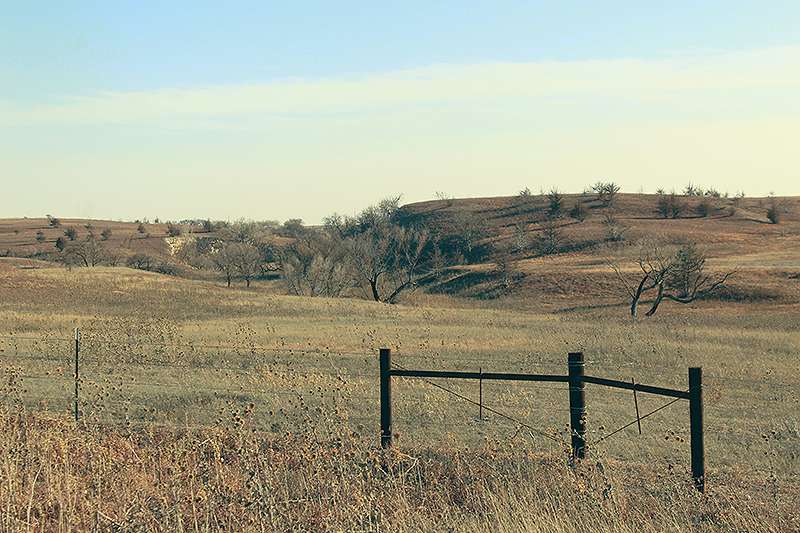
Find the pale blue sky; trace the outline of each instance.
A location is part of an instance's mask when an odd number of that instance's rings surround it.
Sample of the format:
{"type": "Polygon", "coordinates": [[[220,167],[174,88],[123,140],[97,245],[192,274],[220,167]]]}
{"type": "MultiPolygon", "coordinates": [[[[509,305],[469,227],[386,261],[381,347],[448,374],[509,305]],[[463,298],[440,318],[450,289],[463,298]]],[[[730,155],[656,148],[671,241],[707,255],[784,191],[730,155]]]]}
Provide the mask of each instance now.
{"type": "Polygon", "coordinates": [[[727,1],[693,2],[287,2],[3,2],[0,23],[0,178],[3,182],[3,216],[40,215],[111,217],[303,218],[313,223],[332,211],[350,212],[389,193],[403,193],[408,201],[431,198],[437,190],[458,196],[512,194],[524,186],[579,190],[599,177],[615,179],[631,192],[683,186],[687,181],[756,194],[800,194],[795,140],[800,135],[800,2],[727,1]]]}

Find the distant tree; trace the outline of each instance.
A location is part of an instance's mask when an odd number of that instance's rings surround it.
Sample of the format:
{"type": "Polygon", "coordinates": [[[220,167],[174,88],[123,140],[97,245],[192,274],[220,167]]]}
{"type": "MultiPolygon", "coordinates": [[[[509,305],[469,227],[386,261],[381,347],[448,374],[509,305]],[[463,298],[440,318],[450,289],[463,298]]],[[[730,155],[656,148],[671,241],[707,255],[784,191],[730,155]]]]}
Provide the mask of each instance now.
{"type": "Polygon", "coordinates": [[[638,306],[643,296],[653,291],[655,292],[651,306],[645,316],[653,316],[664,299],[680,303],[686,304],[711,294],[723,286],[734,273],[730,272],[715,275],[708,273],[705,266],[707,256],[692,243],[682,245],[675,253],[669,253],[656,243],[647,242],[642,245],[637,262],[640,273],[636,281],[632,281],[615,262],[609,263],[630,299],[630,313],[633,318],[637,317],[638,306]]]}
{"type": "Polygon", "coordinates": [[[526,186],[525,188],[520,191],[519,190],[518,196],[522,197],[523,198],[528,198],[532,196],[532,193],[529,187],[526,186]]]}
{"type": "Polygon", "coordinates": [[[129,257],[126,261],[126,265],[131,268],[148,271],[152,271],[157,263],[157,260],[151,256],[143,253],[138,253],[129,257]]]}
{"type": "Polygon", "coordinates": [[[182,235],[182,230],[180,226],[171,223],[167,223],[167,235],[170,237],[177,237],[181,235],[182,235]]]}
{"type": "Polygon", "coordinates": [[[112,232],[111,228],[105,227],[101,232],[101,240],[106,241],[111,237],[113,232],[112,232]]]}
{"type": "Polygon", "coordinates": [[[714,211],[714,207],[711,201],[708,196],[704,196],[695,207],[695,211],[698,216],[703,217],[707,217],[714,211]]]}
{"type": "Polygon", "coordinates": [[[64,235],[71,241],[74,241],[77,237],[78,235],[77,230],[73,227],[69,227],[64,231],[64,235]]]}
{"type": "Polygon", "coordinates": [[[139,223],[137,227],[137,231],[138,233],[143,235],[144,234],[147,232],[145,225],[141,223],[139,223]]]}
{"type": "Polygon", "coordinates": [[[61,222],[58,218],[47,215],[49,227],[57,228],[61,226],[61,222]]]}
{"type": "Polygon", "coordinates": [[[235,276],[237,271],[235,261],[232,254],[229,253],[227,244],[223,246],[212,254],[211,258],[215,268],[223,274],[226,281],[227,287],[231,287],[232,281],[235,276]]]}
{"type": "Polygon", "coordinates": [[[585,206],[581,200],[577,200],[569,212],[569,217],[581,222],[585,220],[588,215],[588,211],[585,206]]]}
{"type": "Polygon", "coordinates": [[[36,241],[39,243],[43,243],[46,239],[44,234],[43,231],[40,230],[36,232],[36,241]]]}
{"type": "Polygon", "coordinates": [[[620,242],[625,240],[625,234],[628,228],[621,223],[617,218],[615,212],[611,211],[605,213],[603,221],[606,231],[606,240],[612,242],[620,242]]]}
{"type": "Polygon", "coordinates": [[[596,193],[598,198],[604,206],[610,206],[614,204],[617,194],[620,190],[620,188],[615,182],[609,182],[599,181],[592,186],[592,190],[596,193]]]}
{"type": "Polygon", "coordinates": [[[657,213],[664,218],[677,218],[684,212],[685,207],[681,199],[673,192],[667,194],[662,193],[658,195],[657,204],[657,213]]]}
{"type": "Polygon", "coordinates": [[[160,224],[160,220],[157,216],[154,220],[155,225],[156,224],[160,224]]]}
{"type": "Polygon", "coordinates": [[[484,235],[485,231],[485,227],[480,218],[471,212],[467,211],[458,211],[453,215],[452,222],[453,223],[451,233],[453,240],[460,246],[462,254],[471,259],[477,243],[484,235]]]}
{"type": "Polygon", "coordinates": [[[233,243],[226,246],[226,254],[231,262],[232,260],[235,273],[245,281],[247,287],[249,288],[252,280],[261,272],[262,260],[262,256],[257,247],[249,243],[233,243]]]}
{"type": "Polygon", "coordinates": [[[548,205],[548,218],[558,218],[562,216],[563,197],[558,190],[554,188],[549,191],[547,195],[548,205]]]}
{"type": "Polygon", "coordinates": [[[302,234],[305,230],[302,219],[291,219],[286,221],[285,221],[281,228],[281,232],[286,235],[292,237],[297,237],[302,234]]]}
{"type": "Polygon", "coordinates": [[[283,277],[290,293],[300,296],[315,296],[336,297],[340,296],[353,287],[354,273],[345,248],[336,234],[332,235],[325,232],[308,232],[301,236],[285,250],[281,256],[281,262],[283,277]]]}
{"type": "Polygon", "coordinates": [[[512,237],[511,252],[516,253],[521,253],[527,251],[531,245],[531,240],[528,233],[527,223],[519,223],[514,226],[513,236],[512,237]]]}
{"type": "Polygon", "coordinates": [[[541,231],[536,240],[535,245],[537,252],[541,255],[550,255],[559,253],[563,243],[563,238],[557,221],[553,219],[548,219],[543,222],[541,231]]]}
{"type": "Polygon", "coordinates": [[[206,233],[208,233],[214,231],[214,225],[211,220],[207,219],[206,219],[201,222],[202,231],[206,233]]]}
{"type": "Polygon", "coordinates": [[[67,241],[61,236],[59,236],[56,240],[54,244],[55,248],[60,252],[61,252],[65,249],[67,241]]]}
{"type": "Polygon", "coordinates": [[[95,239],[89,238],[84,241],[75,241],[69,242],[62,252],[62,257],[65,263],[70,264],[77,264],[89,267],[97,266],[102,263],[105,258],[105,248],[95,239]]]}
{"type": "Polygon", "coordinates": [[[515,273],[514,265],[509,249],[502,248],[497,251],[495,261],[495,271],[498,276],[499,285],[505,290],[509,290],[514,282],[515,273]]]}
{"type": "Polygon", "coordinates": [[[401,294],[415,289],[420,279],[429,275],[430,271],[423,263],[423,255],[428,239],[428,232],[387,224],[379,224],[358,235],[348,239],[346,244],[357,281],[367,287],[368,293],[376,302],[395,303],[401,294]]]}
{"type": "Polygon", "coordinates": [[[783,210],[781,205],[777,199],[772,195],[770,195],[769,204],[767,210],[767,217],[771,224],[779,224],[781,220],[782,212],[783,210]]]}

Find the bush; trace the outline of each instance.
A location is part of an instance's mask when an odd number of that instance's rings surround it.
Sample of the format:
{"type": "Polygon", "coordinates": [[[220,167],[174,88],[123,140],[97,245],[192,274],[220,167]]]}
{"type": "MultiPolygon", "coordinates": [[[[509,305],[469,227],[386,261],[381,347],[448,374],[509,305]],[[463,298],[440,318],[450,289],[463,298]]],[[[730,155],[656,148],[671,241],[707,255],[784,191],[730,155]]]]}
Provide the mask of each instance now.
{"type": "Polygon", "coordinates": [[[42,243],[45,241],[45,237],[44,233],[40,230],[36,232],[36,240],[38,243],[42,243]]]}
{"type": "Polygon", "coordinates": [[[767,217],[771,224],[779,224],[782,218],[781,207],[778,201],[774,197],[770,197],[770,204],[767,210],[767,217]]]}
{"type": "Polygon", "coordinates": [[[56,228],[61,226],[61,222],[58,218],[48,215],[48,222],[50,226],[51,227],[56,228]]]}
{"type": "Polygon", "coordinates": [[[106,228],[102,230],[101,235],[101,239],[105,241],[109,239],[110,238],[112,234],[112,230],[110,228],[106,228]]]}
{"type": "Polygon", "coordinates": [[[585,220],[588,214],[588,211],[582,202],[579,199],[570,210],[568,215],[572,218],[581,222],[585,220]]]}
{"type": "Polygon", "coordinates": [[[684,210],[685,206],[678,196],[673,192],[667,195],[662,192],[658,195],[657,208],[658,214],[664,218],[678,218],[684,210]]]}
{"type": "Polygon", "coordinates": [[[136,269],[150,271],[156,264],[157,260],[151,256],[142,253],[138,253],[126,259],[126,266],[136,269]]]}
{"type": "Polygon", "coordinates": [[[548,216],[551,218],[557,218],[561,217],[562,213],[563,201],[563,197],[556,188],[551,190],[547,195],[548,201],[548,216]]]}
{"type": "Polygon", "coordinates": [[[60,251],[60,252],[64,250],[66,246],[66,241],[63,236],[59,236],[56,240],[54,245],[56,249],[60,251]]]}
{"type": "Polygon", "coordinates": [[[176,237],[182,235],[182,229],[178,226],[168,222],[167,227],[167,235],[170,237],[176,237]]]}
{"type": "Polygon", "coordinates": [[[69,227],[64,231],[64,235],[71,241],[73,241],[76,239],[78,234],[76,229],[73,227],[69,227]]]}
{"type": "Polygon", "coordinates": [[[714,207],[708,197],[704,197],[700,202],[695,208],[695,212],[701,217],[706,217],[710,215],[713,211],[714,207]]]}
{"type": "Polygon", "coordinates": [[[609,206],[613,205],[617,194],[620,190],[620,188],[615,182],[607,182],[599,181],[592,186],[592,190],[597,194],[598,198],[605,206],[609,206]]]}

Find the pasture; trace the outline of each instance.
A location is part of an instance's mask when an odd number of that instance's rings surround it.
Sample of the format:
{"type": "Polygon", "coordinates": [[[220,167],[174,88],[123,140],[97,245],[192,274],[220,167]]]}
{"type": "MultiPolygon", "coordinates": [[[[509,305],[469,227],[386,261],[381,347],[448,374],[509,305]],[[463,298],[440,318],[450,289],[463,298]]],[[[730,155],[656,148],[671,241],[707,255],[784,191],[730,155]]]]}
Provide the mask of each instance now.
{"type": "MultiPolygon", "coordinates": [[[[55,267],[20,269],[6,260],[0,266],[0,354],[6,375],[3,392],[8,409],[15,403],[71,432],[73,328],[81,328],[81,421],[79,425],[101,442],[108,434],[133,435],[156,431],[176,435],[214,435],[226,430],[273,439],[301,439],[308,448],[346,435],[347,444],[372,455],[379,441],[377,348],[392,347],[396,363],[415,368],[529,372],[565,374],[567,351],[584,350],[592,375],[685,389],[688,366],[704,367],[708,482],[712,498],[753,499],[728,522],[718,517],[700,526],[713,529],[736,524],[775,530],[790,528],[788,510],[800,494],[800,442],[798,354],[800,350],[800,312],[792,304],[707,302],[667,309],[652,319],[630,322],[622,304],[559,312],[545,306],[521,308],[418,293],[397,307],[358,300],[287,297],[267,282],[250,289],[228,289],[208,281],[178,279],[121,268],[64,269],[55,267]],[[766,523],[744,523],[755,518],[752,509],[771,509],[766,523]]],[[[555,491],[566,490],[564,443],[569,443],[566,385],[484,383],[484,403],[558,438],[550,440],[491,414],[479,421],[477,408],[421,381],[396,379],[394,398],[398,462],[435,455],[448,464],[469,459],[520,482],[520,492],[502,498],[493,504],[517,506],[532,495],[518,478],[558,471],[555,491]],[[509,473],[507,461],[531,463],[509,473]],[[495,460],[481,455],[495,449],[495,460]]],[[[642,422],[643,435],[633,426],[594,447],[591,443],[635,418],[631,393],[589,386],[587,393],[590,462],[611,470],[626,498],[659,498],[656,494],[688,479],[688,417],[686,403],[675,404],[642,422]]],[[[524,529],[524,523],[485,510],[472,518],[475,530],[490,524],[510,530],[524,529]]],[[[654,519],[621,515],[616,507],[609,525],[659,529],[654,519]]],[[[388,516],[403,516],[402,529],[421,527],[408,514],[385,511],[388,515],[362,525],[364,529],[389,527],[388,516]]],[[[441,382],[461,394],[477,399],[476,382],[441,382]]],[[[553,517],[553,529],[592,521],[582,510],[575,518],[553,517]]],[[[642,413],[658,408],[666,399],[639,394],[642,413]]],[[[673,516],[677,528],[695,519],[688,508],[673,516]]],[[[466,509],[450,501],[436,512],[463,514],[466,509]]],[[[567,505],[572,496],[563,496],[558,506],[567,505]]]]}

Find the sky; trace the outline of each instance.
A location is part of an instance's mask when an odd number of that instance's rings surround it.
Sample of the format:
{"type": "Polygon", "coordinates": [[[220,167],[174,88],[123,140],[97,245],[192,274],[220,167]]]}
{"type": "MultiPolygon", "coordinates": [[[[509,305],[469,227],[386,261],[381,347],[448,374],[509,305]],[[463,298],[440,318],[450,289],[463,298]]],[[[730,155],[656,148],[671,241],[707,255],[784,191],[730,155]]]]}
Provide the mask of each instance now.
{"type": "Polygon", "coordinates": [[[627,192],[681,189],[688,183],[751,195],[800,195],[800,1],[534,1],[274,2],[148,1],[0,2],[0,217],[44,216],[134,219],[143,217],[281,220],[297,217],[314,224],[332,212],[351,214],[383,197],[402,193],[404,203],[431,199],[438,193],[453,197],[512,195],[522,189],[579,192],[599,179],[616,181],[627,192]]]}

